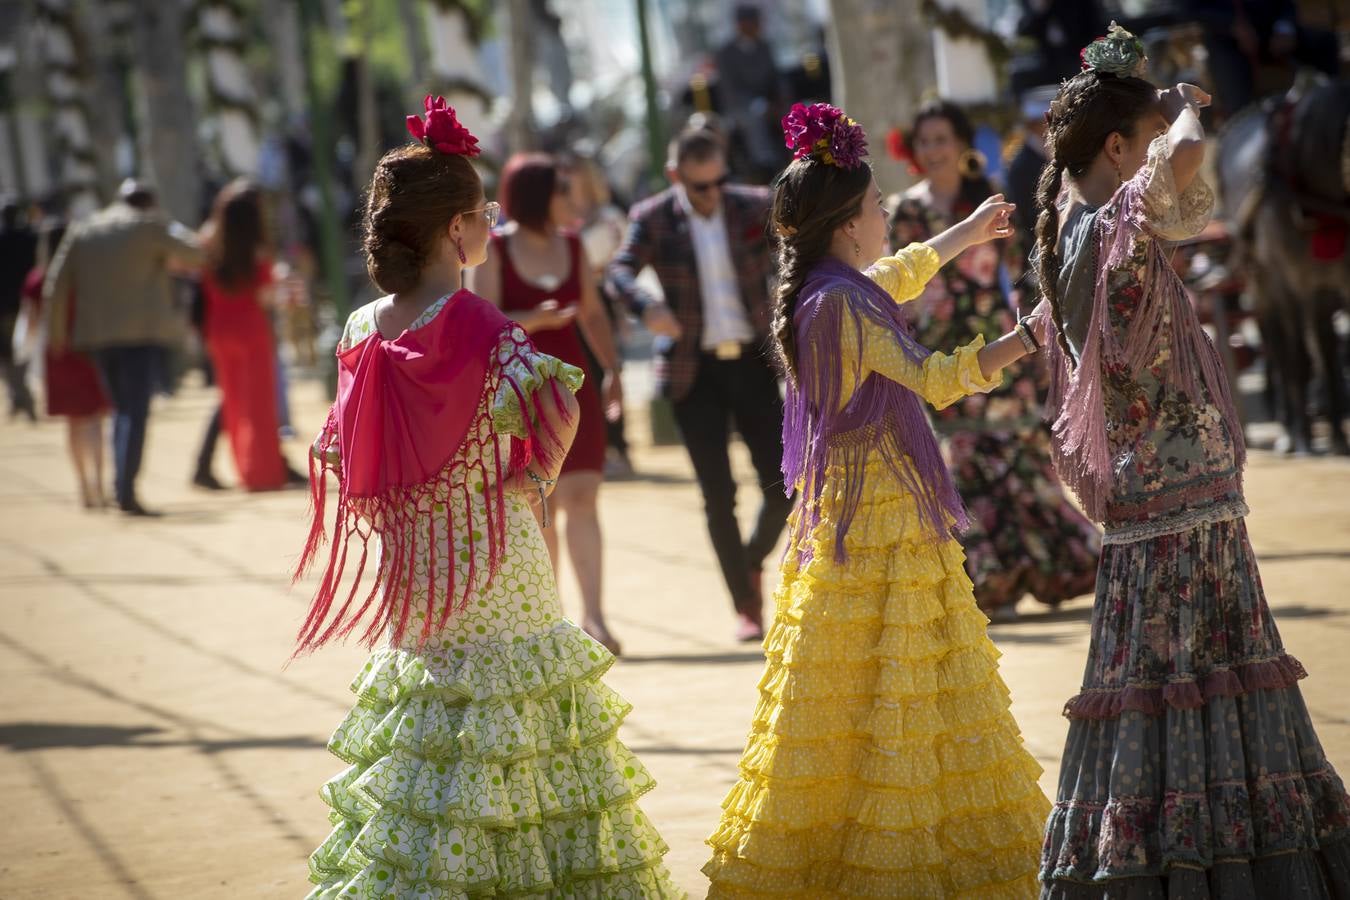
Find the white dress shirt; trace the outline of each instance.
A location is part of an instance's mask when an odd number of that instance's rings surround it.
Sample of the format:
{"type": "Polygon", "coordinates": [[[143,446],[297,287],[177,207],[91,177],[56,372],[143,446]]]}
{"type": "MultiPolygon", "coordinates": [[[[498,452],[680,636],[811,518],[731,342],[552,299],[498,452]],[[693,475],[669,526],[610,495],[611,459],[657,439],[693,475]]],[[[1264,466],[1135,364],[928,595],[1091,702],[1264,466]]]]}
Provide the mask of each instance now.
{"type": "Polygon", "coordinates": [[[713,217],[703,217],[693,209],[684,190],[677,191],[679,200],[687,215],[698,274],[703,307],[702,349],[711,351],[720,344],[730,342],[744,344],[754,341],[754,332],[740,297],[736,272],[731,257],[724,216],[720,206],[713,217]]]}

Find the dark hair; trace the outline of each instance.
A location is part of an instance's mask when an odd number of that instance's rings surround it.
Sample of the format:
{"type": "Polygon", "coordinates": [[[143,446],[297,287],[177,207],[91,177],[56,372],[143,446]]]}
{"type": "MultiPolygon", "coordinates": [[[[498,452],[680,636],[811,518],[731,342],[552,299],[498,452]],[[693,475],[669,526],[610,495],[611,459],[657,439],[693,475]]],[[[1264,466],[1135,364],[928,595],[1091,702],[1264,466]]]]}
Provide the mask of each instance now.
{"type": "Polygon", "coordinates": [[[542,232],[548,230],[551,203],[554,196],[565,184],[565,170],[557,158],[546,153],[513,154],[502,170],[498,190],[498,198],[506,216],[528,230],[542,232]]]}
{"type": "Polygon", "coordinates": [[[795,381],[797,372],[794,314],[800,292],[809,271],[829,254],[834,233],[842,225],[859,214],[872,180],[872,170],[867,163],[848,169],[806,158],[791,162],[780,176],[773,198],[770,224],[778,236],[778,281],[774,296],[772,329],[777,357],[784,374],[795,381]]]}
{"type": "Polygon", "coordinates": [[[257,266],[259,251],[265,240],[261,189],[247,178],[239,178],[226,185],[216,197],[211,214],[212,235],[210,261],[213,274],[223,288],[233,290],[248,284],[253,277],[257,266]]]}
{"type": "Polygon", "coordinates": [[[1076,179],[1086,173],[1113,132],[1132,138],[1139,119],[1155,103],[1156,89],[1148,81],[1133,77],[1121,77],[1089,70],[1081,73],[1065,83],[1051,105],[1046,136],[1047,161],[1042,169],[1036,191],[1037,217],[1035,264],[1040,290],[1049,301],[1060,347],[1072,362],[1058,292],[1060,262],[1058,256],[1059,211],[1057,205],[1064,171],[1076,179]]]}
{"type": "Polygon", "coordinates": [[[668,167],[677,168],[687,162],[705,162],[717,156],[725,156],[725,145],[723,139],[715,132],[707,128],[693,128],[684,131],[671,141],[668,150],[668,167]]]}
{"type": "Polygon", "coordinates": [[[393,294],[413,290],[421,280],[421,274],[451,221],[457,216],[481,204],[482,186],[478,173],[465,156],[437,152],[421,144],[410,143],[387,152],[377,164],[367,193],[363,246],[368,273],[380,289],[393,294]]]}
{"type": "MultiPolygon", "coordinates": [[[[974,151],[975,130],[969,118],[961,106],[945,99],[935,99],[925,103],[919,108],[905,137],[913,158],[913,145],[917,138],[921,126],[926,122],[934,120],[944,120],[949,123],[957,139],[974,151]]],[[[973,171],[961,173],[961,183],[953,212],[959,215],[966,215],[977,207],[995,191],[980,162],[973,171]]]]}

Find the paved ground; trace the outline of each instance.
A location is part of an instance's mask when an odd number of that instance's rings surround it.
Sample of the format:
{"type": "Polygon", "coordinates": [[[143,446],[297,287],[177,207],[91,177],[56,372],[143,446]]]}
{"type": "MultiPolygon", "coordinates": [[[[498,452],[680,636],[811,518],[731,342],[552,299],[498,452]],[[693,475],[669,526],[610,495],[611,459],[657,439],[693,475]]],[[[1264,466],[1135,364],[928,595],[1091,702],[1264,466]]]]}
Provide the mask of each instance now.
{"type": "MultiPolygon", "coordinates": [[[[343,766],[322,750],[326,737],[350,704],[345,685],[362,663],[359,648],[340,648],[285,666],[307,593],[288,590],[286,574],[302,539],[303,493],[209,496],[189,491],[184,480],[213,399],[202,390],[190,390],[156,408],[142,494],[168,516],[144,523],[76,510],[60,424],[0,427],[0,670],[0,791],[6,812],[0,831],[0,898],[297,898],[306,892],[304,858],[328,831],[317,785],[343,766]]],[[[608,605],[627,654],[609,678],[637,706],[623,734],[662,782],[646,805],[673,848],[669,860],[679,882],[701,897],[702,838],[712,829],[744,737],[760,667],[759,653],[729,640],[729,614],[701,521],[700,501],[681,450],[641,449],[642,480],[607,486],[603,497],[608,605]]],[[[1341,659],[1350,631],[1350,462],[1328,459],[1286,460],[1255,452],[1249,474],[1250,526],[1268,592],[1289,647],[1312,671],[1304,692],[1332,761],[1350,773],[1350,670],[1341,659]]],[[[1077,685],[1085,652],[1088,603],[1082,599],[1052,613],[1030,608],[1021,623],[993,628],[1028,744],[1047,770],[1043,785],[1051,791],[1065,725],[1058,708],[1077,685]]],[[[318,424],[322,406],[316,386],[302,383],[293,390],[303,434],[318,424]]]]}

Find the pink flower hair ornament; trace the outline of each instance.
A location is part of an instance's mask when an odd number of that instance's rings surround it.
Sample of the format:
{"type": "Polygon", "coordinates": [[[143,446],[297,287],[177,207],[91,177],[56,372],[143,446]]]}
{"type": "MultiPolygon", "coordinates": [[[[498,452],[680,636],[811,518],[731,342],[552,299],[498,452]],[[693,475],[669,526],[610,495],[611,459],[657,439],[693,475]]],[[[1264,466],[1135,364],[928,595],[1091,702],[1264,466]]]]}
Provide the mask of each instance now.
{"type": "Polygon", "coordinates": [[[441,96],[427,95],[424,100],[425,118],[414,115],[406,116],[407,130],[417,141],[438,152],[469,157],[478,157],[481,151],[476,137],[458,121],[455,111],[441,96]]]}
{"type": "Polygon", "coordinates": [[[867,152],[866,136],[861,126],[836,107],[826,103],[802,104],[797,102],[781,121],[787,148],[793,150],[794,159],[813,158],[825,164],[851,170],[862,164],[867,152]]]}

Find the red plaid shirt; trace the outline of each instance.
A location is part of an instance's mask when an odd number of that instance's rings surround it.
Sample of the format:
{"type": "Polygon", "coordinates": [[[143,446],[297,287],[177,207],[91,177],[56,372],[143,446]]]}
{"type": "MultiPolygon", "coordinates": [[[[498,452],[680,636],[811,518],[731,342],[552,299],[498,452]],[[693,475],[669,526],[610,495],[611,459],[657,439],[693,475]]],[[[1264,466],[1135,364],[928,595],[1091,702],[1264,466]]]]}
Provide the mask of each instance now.
{"type": "MultiPolygon", "coordinates": [[[[656,375],[659,390],[676,402],[687,395],[696,378],[701,355],[703,300],[687,215],[673,187],[632,207],[626,240],[609,265],[606,279],[611,293],[625,300],[638,315],[657,300],[636,284],[637,273],[650,264],[656,272],[667,303],[683,330],[678,341],[659,340],[656,375]]],[[[739,294],[765,359],[769,359],[768,339],[771,314],[770,284],[773,271],[772,248],[767,232],[772,193],[766,188],[731,185],[723,190],[723,209],[731,259],[737,270],[739,294]]]]}

